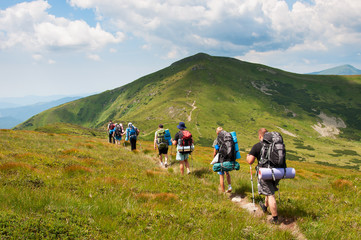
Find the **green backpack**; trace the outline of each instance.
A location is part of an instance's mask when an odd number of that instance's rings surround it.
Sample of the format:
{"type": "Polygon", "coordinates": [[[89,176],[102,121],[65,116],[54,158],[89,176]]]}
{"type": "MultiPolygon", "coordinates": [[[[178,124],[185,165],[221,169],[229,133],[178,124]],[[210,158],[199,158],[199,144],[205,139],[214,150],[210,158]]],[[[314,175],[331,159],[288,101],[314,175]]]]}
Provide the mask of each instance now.
{"type": "Polygon", "coordinates": [[[157,141],[158,149],[161,150],[168,148],[168,142],[165,138],[165,130],[163,129],[159,129],[157,132],[157,141]]]}

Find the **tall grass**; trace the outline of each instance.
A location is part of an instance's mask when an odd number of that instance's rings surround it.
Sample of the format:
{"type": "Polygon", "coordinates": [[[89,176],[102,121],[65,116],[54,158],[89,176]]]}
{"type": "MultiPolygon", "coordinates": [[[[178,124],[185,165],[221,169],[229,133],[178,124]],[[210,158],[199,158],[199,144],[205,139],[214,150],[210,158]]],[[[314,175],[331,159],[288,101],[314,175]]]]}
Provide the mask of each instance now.
{"type": "MultiPolygon", "coordinates": [[[[227,195],[219,193],[219,176],[211,171],[210,163],[212,152],[210,148],[198,147],[190,160],[194,170],[191,175],[181,176],[179,172],[179,166],[174,160],[168,169],[158,168],[156,154],[152,147],[152,142],[141,142],[143,147],[136,152],[131,152],[128,147],[118,146],[108,143],[103,139],[86,136],[79,136],[22,131],[0,130],[0,234],[2,239],[37,239],[41,238],[56,239],[191,239],[288,239],[294,238],[291,232],[266,224],[266,216],[255,217],[231,202],[227,195]]],[[[281,202],[278,207],[280,215],[297,222],[303,234],[310,239],[357,239],[360,231],[360,172],[314,164],[290,161],[288,166],[297,168],[297,177],[293,180],[285,180],[281,182],[281,202]]],[[[249,167],[244,161],[245,153],[242,153],[241,170],[231,172],[235,194],[251,198],[249,167]]]]}

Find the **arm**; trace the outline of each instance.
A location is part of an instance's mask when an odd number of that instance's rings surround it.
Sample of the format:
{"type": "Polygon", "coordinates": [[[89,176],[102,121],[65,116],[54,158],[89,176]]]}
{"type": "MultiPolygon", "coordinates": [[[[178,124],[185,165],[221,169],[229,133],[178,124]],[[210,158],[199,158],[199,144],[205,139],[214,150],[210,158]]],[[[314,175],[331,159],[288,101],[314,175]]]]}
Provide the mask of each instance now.
{"type": "Polygon", "coordinates": [[[156,149],[157,137],[157,132],[155,132],[154,143],[154,149],[156,149]]]}
{"type": "Polygon", "coordinates": [[[214,150],[213,157],[215,157],[217,153],[217,151],[214,147],[214,150]]]}
{"type": "Polygon", "coordinates": [[[247,161],[250,165],[254,163],[255,159],[255,156],[248,154],[247,155],[247,160],[246,158],[247,161]]]}

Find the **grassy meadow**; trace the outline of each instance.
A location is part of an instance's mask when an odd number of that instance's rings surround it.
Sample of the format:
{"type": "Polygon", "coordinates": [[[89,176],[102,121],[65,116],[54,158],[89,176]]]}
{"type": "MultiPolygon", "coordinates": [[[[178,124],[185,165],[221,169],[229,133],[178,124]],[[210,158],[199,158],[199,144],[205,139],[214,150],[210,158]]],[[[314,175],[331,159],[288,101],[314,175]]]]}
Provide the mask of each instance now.
{"type": "MultiPolygon", "coordinates": [[[[0,130],[0,239],[193,239],[294,239],[298,237],[289,230],[269,225],[266,220],[266,215],[255,216],[231,201],[230,196],[219,192],[219,175],[211,171],[212,148],[197,146],[191,158],[192,174],[181,176],[179,172],[179,165],[175,162],[174,147],[172,151],[172,165],[166,169],[159,167],[152,142],[139,140],[136,152],[131,152],[129,146],[107,144],[106,135],[92,134],[85,130],[74,133],[69,126],[63,125],[69,130],[56,133],[49,128],[43,128],[42,132],[28,131],[0,130]]],[[[281,185],[281,201],[278,206],[280,216],[298,224],[301,233],[308,239],[358,239],[361,231],[361,190],[361,171],[296,161],[288,161],[288,166],[296,168],[296,178],[292,180],[282,180],[281,185]]],[[[249,165],[244,162],[246,152],[242,152],[241,170],[232,172],[233,196],[239,195],[252,200],[249,165]]],[[[257,203],[261,198],[256,194],[257,203]]]]}

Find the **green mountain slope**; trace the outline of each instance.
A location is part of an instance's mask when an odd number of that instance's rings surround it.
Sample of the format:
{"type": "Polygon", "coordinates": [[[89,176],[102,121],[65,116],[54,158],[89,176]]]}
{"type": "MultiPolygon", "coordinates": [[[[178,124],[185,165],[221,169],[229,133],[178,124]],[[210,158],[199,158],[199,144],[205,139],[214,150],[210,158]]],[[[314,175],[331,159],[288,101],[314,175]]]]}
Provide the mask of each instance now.
{"type": "Polygon", "coordinates": [[[163,123],[174,135],[178,121],[184,121],[193,134],[197,144],[210,145],[215,137],[216,126],[223,126],[227,131],[236,130],[243,150],[248,149],[257,141],[256,131],[261,127],[282,132],[289,146],[289,157],[302,161],[309,160],[322,162],[334,157],[346,147],[357,154],[342,159],[347,166],[356,155],[356,162],[360,158],[359,141],[361,137],[361,95],[361,76],[319,76],[294,74],[262,65],[249,63],[226,57],[215,57],[200,53],[177,62],[157,72],[150,74],[122,87],[78,100],[40,113],[17,127],[16,129],[34,129],[51,123],[64,122],[95,128],[104,128],[109,119],[124,123],[132,122],[142,130],[141,139],[151,140],[158,124],[163,123]],[[332,149],[328,147],[330,141],[337,147],[332,149]],[[341,139],[354,140],[346,142],[341,139]]]}

